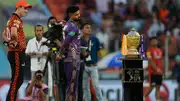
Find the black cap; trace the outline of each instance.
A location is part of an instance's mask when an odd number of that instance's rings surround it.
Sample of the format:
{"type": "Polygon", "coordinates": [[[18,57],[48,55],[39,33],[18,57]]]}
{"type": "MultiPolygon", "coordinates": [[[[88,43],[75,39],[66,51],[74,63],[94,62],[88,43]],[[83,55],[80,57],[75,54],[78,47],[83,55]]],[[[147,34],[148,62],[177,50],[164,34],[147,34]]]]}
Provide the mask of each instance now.
{"type": "Polygon", "coordinates": [[[68,7],[66,11],[66,14],[73,13],[77,12],[79,9],[79,7],[75,5],[72,5],[68,7]]]}

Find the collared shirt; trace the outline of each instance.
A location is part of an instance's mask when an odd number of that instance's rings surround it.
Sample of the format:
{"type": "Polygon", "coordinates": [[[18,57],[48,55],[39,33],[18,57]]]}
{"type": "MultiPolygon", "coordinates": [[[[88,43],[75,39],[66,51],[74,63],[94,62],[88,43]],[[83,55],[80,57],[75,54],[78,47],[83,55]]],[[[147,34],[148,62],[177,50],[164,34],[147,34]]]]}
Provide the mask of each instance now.
{"type": "Polygon", "coordinates": [[[7,23],[7,27],[10,31],[11,27],[16,27],[17,29],[18,44],[16,48],[14,48],[8,47],[8,50],[11,51],[21,51],[26,49],[26,43],[25,34],[23,30],[23,23],[19,16],[16,14],[14,12],[8,21],[7,23]]]}
{"type": "Polygon", "coordinates": [[[100,42],[96,37],[91,35],[89,40],[88,43],[88,50],[86,51],[88,51],[90,55],[89,59],[84,60],[86,61],[86,64],[96,64],[98,61],[98,51],[100,51],[102,47],[101,46],[100,42]]]}
{"type": "MultiPolygon", "coordinates": [[[[42,43],[46,41],[47,39],[46,38],[42,38],[42,39],[39,43],[36,39],[36,37],[34,38],[29,40],[28,45],[27,43],[27,48],[25,52],[28,53],[36,52],[37,53],[42,53],[40,54],[47,52],[48,52],[48,47],[44,45],[42,47],[42,43]]],[[[31,71],[43,70],[45,65],[46,59],[46,57],[44,56],[39,57],[35,56],[32,56],[31,59],[31,71]]]]}

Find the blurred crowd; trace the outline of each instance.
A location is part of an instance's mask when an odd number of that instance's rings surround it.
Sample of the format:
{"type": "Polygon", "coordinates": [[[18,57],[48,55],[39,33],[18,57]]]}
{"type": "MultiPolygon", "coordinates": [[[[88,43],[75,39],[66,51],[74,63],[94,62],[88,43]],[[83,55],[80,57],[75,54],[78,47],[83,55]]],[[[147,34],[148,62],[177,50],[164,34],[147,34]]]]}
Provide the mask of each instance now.
{"type": "Polygon", "coordinates": [[[159,45],[159,47],[164,51],[164,55],[167,51],[167,55],[169,63],[168,70],[169,71],[176,75],[178,74],[176,69],[175,68],[179,67],[179,62],[180,44],[178,44],[180,41],[180,1],[178,0],[102,0],[88,0],[73,0],[73,3],[79,4],[82,9],[82,18],[87,18],[83,20],[87,20],[90,21],[93,25],[93,34],[97,36],[103,46],[104,50],[104,55],[111,52],[118,51],[121,47],[121,40],[122,34],[126,34],[129,32],[130,28],[134,27],[139,33],[144,35],[145,41],[145,49],[146,51],[149,45],[148,39],[155,36],[158,37],[159,45]],[[165,50],[166,48],[165,47],[167,46],[167,50],[165,50]],[[171,72],[174,71],[176,72],[171,72]]]}

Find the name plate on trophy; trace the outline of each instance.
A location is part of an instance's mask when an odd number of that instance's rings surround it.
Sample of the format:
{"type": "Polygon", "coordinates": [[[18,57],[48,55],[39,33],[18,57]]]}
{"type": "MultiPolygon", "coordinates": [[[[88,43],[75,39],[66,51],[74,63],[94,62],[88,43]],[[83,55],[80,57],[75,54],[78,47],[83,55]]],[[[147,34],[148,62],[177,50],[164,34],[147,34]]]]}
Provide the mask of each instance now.
{"type": "Polygon", "coordinates": [[[124,68],[123,71],[124,69],[123,73],[124,71],[124,78],[123,82],[126,83],[142,83],[143,81],[143,68],[124,68]]]}

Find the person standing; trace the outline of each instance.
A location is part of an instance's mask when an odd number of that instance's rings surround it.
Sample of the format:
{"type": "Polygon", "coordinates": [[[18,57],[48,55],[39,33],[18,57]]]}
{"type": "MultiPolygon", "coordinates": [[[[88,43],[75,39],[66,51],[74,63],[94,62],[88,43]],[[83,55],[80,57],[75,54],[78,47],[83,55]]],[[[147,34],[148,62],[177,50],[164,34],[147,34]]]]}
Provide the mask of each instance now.
{"type": "Polygon", "coordinates": [[[64,63],[64,70],[66,75],[67,83],[66,90],[66,94],[65,101],[77,101],[78,99],[78,77],[80,66],[80,35],[78,25],[78,21],[80,21],[80,14],[79,7],[74,5],[72,5],[67,8],[66,13],[68,17],[68,21],[67,21],[65,26],[64,27],[65,38],[63,42],[61,44],[61,42],[57,40],[55,41],[56,43],[60,48],[60,49],[64,50],[64,56],[65,54],[64,63]]]}
{"type": "Polygon", "coordinates": [[[14,13],[12,14],[7,23],[7,25],[2,35],[3,35],[4,43],[6,43],[8,47],[8,59],[11,67],[11,71],[12,75],[10,87],[6,100],[7,101],[16,101],[17,94],[18,90],[22,84],[23,82],[23,69],[25,66],[25,55],[26,43],[25,34],[23,28],[23,23],[21,19],[21,17],[22,17],[26,16],[28,12],[28,8],[32,8],[33,7],[24,0],[21,0],[16,3],[16,9],[14,13]]]}
{"type": "Polygon", "coordinates": [[[85,66],[85,64],[84,60],[88,55],[88,53],[86,52],[88,45],[89,44],[85,41],[87,40],[84,40],[81,36],[81,60],[79,73],[78,84],[78,101],[84,101],[83,98],[83,74],[85,66]]]}
{"type": "Polygon", "coordinates": [[[42,25],[38,24],[34,27],[35,37],[31,39],[30,39],[27,45],[27,47],[25,53],[29,55],[31,58],[31,76],[33,77],[35,72],[38,70],[39,70],[43,71],[45,66],[46,58],[46,57],[48,54],[48,47],[46,45],[42,45],[47,39],[43,37],[44,29],[44,27],[42,25]]]}
{"type": "Polygon", "coordinates": [[[145,94],[145,98],[150,94],[154,87],[156,88],[156,101],[160,101],[161,100],[160,97],[160,86],[162,85],[163,73],[163,53],[161,49],[159,48],[158,47],[158,41],[156,37],[152,37],[150,40],[150,47],[147,51],[147,56],[149,63],[148,67],[149,73],[150,86],[148,90],[145,94]]]}
{"type": "Polygon", "coordinates": [[[81,30],[83,33],[83,35],[84,41],[85,39],[88,44],[87,54],[88,52],[89,54],[90,55],[86,57],[85,62],[85,68],[83,74],[83,89],[84,93],[85,101],[91,101],[90,86],[89,77],[91,77],[92,83],[92,85],[96,93],[96,95],[97,101],[103,101],[102,93],[100,88],[99,85],[99,78],[97,66],[98,59],[101,57],[101,46],[99,41],[95,36],[91,35],[91,25],[89,23],[85,23],[81,25],[81,30]]]}

